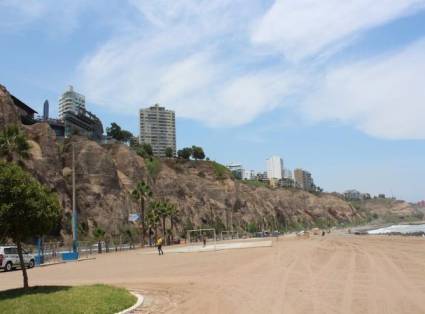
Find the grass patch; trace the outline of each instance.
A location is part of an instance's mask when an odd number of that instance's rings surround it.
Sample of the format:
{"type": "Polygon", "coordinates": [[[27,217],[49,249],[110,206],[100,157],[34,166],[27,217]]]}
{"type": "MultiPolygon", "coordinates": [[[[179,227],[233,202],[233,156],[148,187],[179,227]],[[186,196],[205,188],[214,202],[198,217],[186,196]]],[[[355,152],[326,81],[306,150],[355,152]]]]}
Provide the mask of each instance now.
{"type": "Polygon", "coordinates": [[[84,313],[109,314],[121,311],[135,304],[136,298],[125,289],[113,287],[105,285],[91,285],[89,286],[77,286],[73,287],[65,286],[50,286],[32,287],[25,291],[22,289],[15,289],[0,292],[0,313],[23,314],[27,313],[38,314],[54,314],[59,313],[64,314],[73,313],[71,314],[84,313]]]}
{"type": "Polygon", "coordinates": [[[241,182],[249,186],[256,187],[262,187],[269,188],[269,185],[265,182],[264,182],[257,180],[241,180],[241,182]]]}
{"type": "Polygon", "coordinates": [[[228,177],[232,178],[233,176],[229,169],[222,165],[214,161],[211,162],[211,163],[214,170],[214,173],[217,179],[219,180],[223,180],[227,178],[228,177]]]}

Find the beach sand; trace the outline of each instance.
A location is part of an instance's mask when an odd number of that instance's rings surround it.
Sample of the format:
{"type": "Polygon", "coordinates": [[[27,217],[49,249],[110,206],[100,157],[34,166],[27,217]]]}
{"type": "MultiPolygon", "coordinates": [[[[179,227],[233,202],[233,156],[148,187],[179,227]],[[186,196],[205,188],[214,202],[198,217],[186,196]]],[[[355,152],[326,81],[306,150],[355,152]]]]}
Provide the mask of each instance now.
{"type": "MultiPolygon", "coordinates": [[[[163,248],[166,255],[145,254],[147,250],[140,250],[103,255],[94,260],[37,268],[29,271],[30,285],[69,285],[95,283],[106,283],[126,287],[140,292],[145,295],[145,304],[139,313],[339,313],[380,313],[425,313],[425,239],[408,237],[330,235],[305,239],[293,237],[281,238],[273,243],[273,247],[267,248],[228,250],[213,252],[167,254],[167,247],[163,248]]],[[[0,274],[0,290],[19,287],[22,281],[21,271],[0,274]]]]}

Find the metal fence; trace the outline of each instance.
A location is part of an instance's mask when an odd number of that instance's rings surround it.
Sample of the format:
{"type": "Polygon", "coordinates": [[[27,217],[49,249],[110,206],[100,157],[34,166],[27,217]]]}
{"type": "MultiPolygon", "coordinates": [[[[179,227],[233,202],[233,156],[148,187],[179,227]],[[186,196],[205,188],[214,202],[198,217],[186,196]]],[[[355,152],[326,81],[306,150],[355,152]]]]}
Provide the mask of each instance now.
{"type": "MultiPolygon", "coordinates": [[[[141,244],[127,243],[123,243],[119,241],[114,242],[96,241],[82,241],[78,243],[77,248],[79,259],[85,259],[93,257],[98,254],[112,253],[140,248],[141,244]]],[[[45,242],[38,246],[29,246],[28,248],[36,258],[37,264],[48,264],[57,263],[63,261],[63,254],[73,252],[73,248],[72,244],[66,244],[63,242],[45,242]]]]}

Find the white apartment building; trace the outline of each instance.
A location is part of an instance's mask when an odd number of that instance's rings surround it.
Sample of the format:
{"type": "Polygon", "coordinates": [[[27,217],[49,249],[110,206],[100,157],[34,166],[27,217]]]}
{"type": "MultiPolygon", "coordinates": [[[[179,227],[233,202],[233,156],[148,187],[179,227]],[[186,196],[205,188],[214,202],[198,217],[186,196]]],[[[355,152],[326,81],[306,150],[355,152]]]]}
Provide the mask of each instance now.
{"type": "Polygon", "coordinates": [[[278,156],[273,156],[266,160],[267,168],[267,178],[270,179],[282,179],[284,174],[284,170],[283,159],[278,156]]]}
{"type": "Polygon", "coordinates": [[[256,172],[253,170],[245,170],[243,171],[243,175],[242,179],[245,180],[255,180],[256,178],[256,172]]]}
{"type": "Polygon", "coordinates": [[[154,156],[165,157],[165,152],[167,148],[171,148],[173,151],[173,155],[176,155],[176,133],[175,112],[164,108],[156,104],[155,106],[140,110],[140,137],[139,139],[141,144],[150,144],[152,147],[154,156]]]}
{"type": "Polygon", "coordinates": [[[68,90],[63,93],[59,100],[59,119],[63,119],[64,117],[64,113],[70,111],[76,114],[80,109],[85,109],[85,96],[74,91],[73,86],[69,85],[68,90]]]}

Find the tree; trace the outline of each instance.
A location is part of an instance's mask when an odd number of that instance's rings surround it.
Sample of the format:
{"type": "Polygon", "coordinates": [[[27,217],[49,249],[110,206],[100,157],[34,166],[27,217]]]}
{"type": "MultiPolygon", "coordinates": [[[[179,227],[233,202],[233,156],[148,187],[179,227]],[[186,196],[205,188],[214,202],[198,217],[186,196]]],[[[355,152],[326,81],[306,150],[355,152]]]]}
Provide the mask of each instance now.
{"type": "Polygon", "coordinates": [[[129,143],[130,147],[134,149],[138,147],[140,145],[139,142],[139,138],[134,136],[129,140],[129,143]]]}
{"type": "Polygon", "coordinates": [[[168,203],[166,202],[161,202],[161,201],[157,203],[158,214],[162,221],[162,226],[163,236],[165,240],[166,238],[166,218],[169,217],[170,213],[170,208],[168,203]]]}
{"type": "Polygon", "coordinates": [[[128,142],[133,138],[133,134],[130,132],[126,130],[123,130],[119,125],[114,122],[112,124],[111,122],[111,127],[107,127],[106,130],[107,136],[110,136],[118,141],[123,142],[128,142]]]}
{"type": "Polygon", "coordinates": [[[153,150],[151,145],[147,143],[145,143],[143,144],[138,146],[136,150],[136,153],[140,156],[144,158],[152,158],[153,154],[153,150]]]}
{"type": "Polygon", "coordinates": [[[175,225],[177,221],[179,212],[176,205],[171,203],[169,203],[169,210],[170,222],[171,238],[171,242],[174,243],[174,239],[173,230],[175,225]]]}
{"type": "Polygon", "coordinates": [[[4,157],[8,161],[10,162],[14,160],[17,161],[28,158],[29,154],[28,153],[30,146],[26,138],[25,134],[21,131],[17,125],[10,125],[3,130],[0,135],[0,157],[4,157]]]}
{"type": "Polygon", "coordinates": [[[202,148],[203,147],[193,146],[192,147],[192,158],[194,158],[196,160],[201,160],[205,159],[205,154],[202,148]]]}
{"type": "Polygon", "coordinates": [[[172,158],[174,157],[174,153],[172,148],[171,147],[167,147],[165,150],[165,156],[168,158],[172,158]]]}
{"type": "Polygon", "coordinates": [[[158,225],[160,221],[160,218],[158,210],[158,202],[151,202],[150,205],[150,209],[148,213],[147,214],[147,223],[149,227],[149,242],[152,243],[151,234],[151,229],[155,230],[155,238],[157,237],[157,233],[158,225]]]}
{"type": "Polygon", "coordinates": [[[145,241],[145,202],[148,198],[152,196],[152,193],[150,188],[144,181],[140,181],[132,192],[131,194],[134,200],[139,202],[140,206],[142,232],[141,239],[142,243],[142,247],[144,247],[145,241]]]}
{"type": "Polygon", "coordinates": [[[23,276],[23,282],[24,288],[28,288],[28,277],[24,263],[22,246],[23,242],[32,237],[39,237],[49,232],[59,221],[61,214],[59,202],[56,194],[52,193],[44,187],[29,174],[17,165],[13,163],[0,163],[0,238],[11,238],[17,246],[18,254],[23,276]]]}
{"type": "Polygon", "coordinates": [[[104,240],[106,232],[102,229],[98,227],[97,227],[93,230],[93,234],[94,238],[98,241],[98,253],[102,253],[101,241],[104,240]]]}
{"type": "Polygon", "coordinates": [[[152,157],[153,155],[153,150],[151,144],[147,143],[143,143],[141,147],[147,155],[148,157],[152,157]]]}
{"type": "Polygon", "coordinates": [[[187,147],[185,148],[184,148],[180,150],[178,150],[177,154],[179,158],[180,158],[184,159],[189,160],[192,154],[192,148],[187,147]]]}

